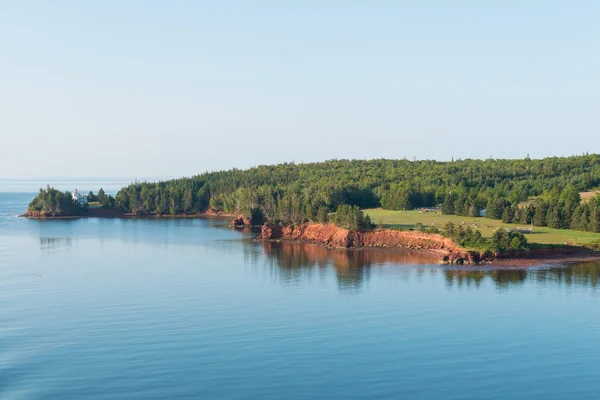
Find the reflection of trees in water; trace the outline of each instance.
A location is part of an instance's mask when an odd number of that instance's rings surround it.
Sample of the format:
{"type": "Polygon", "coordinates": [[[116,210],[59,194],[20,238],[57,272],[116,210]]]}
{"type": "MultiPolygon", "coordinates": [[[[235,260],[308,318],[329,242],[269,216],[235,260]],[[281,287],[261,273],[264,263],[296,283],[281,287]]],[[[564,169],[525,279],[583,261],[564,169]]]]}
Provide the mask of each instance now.
{"type": "Polygon", "coordinates": [[[490,269],[453,269],[449,268],[444,270],[446,282],[449,287],[455,286],[460,287],[480,287],[482,282],[488,279],[494,282],[497,287],[502,288],[506,288],[512,285],[522,284],[527,279],[528,271],[524,269],[502,269],[498,270],[490,269]]]}
{"type": "Polygon", "coordinates": [[[467,287],[478,287],[485,279],[489,279],[494,282],[497,287],[502,289],[517,285],[522,285],[525,281],[529,280],[542,283],[550,283],[563,284],[569,286],[582,286],[596,288],[599,286],[600,271],[600,262],[588,262],[571,266],[558,266],[540,269],[468,269],[445,269],[444,274],[448,286],[467,287]]]}
{"type": "MultiPolygon", "coordinates": [[[[262,242],[262,249],[281,280],[289,282],[299,281],[316,272],[323,273],[327,267],[334,267],[339,287],[343,289],[357,289],[370,279],[371,267],[386,264],[419,265],[428,265],[437,264],[438,257],[425,253],[412,251],[376,249],[362,249],[358,250],[328,249],[306,243],[280,242],[262,242]]],[[[442,273],[448,287],[456,287],[479,288],[487,279],[500,289],[507,289],[514,286],[523,285],[525,281],[531,281],[593,287],[599,287],[600,269],[600,262],[589,262],[568,267],[560,266],[538,269],[506,268],[502,269],[482,268],[416,268],[406,269],[407,274],[415,275],[420,278],[427,273],[434,274],[442,273]]]]}
{"type": "Polygon", "coordinates": [[[465,286],[469,287],[473,286],[475,287],[479,287],[486,277],[486,273],[480,270],[478,271],[471,271],[463,269],[458,270],[456,269],[445,269],[443,272],[447,286],[451,287],[454,286],[462,287],[465,286]]]}
{"type": "Polygon", "coordinates": [[[600,261],[588,262],[574,265],[568,268],[552,268],[548,270],[543,270],[535,271],[535,280],[543,282],[554,282],[566,285],[567,286],[582,286],[594,288],[598,288],[600,277],[600,261]]]}
{"type": "Polygon", "coordinates": [[[244,246],[243,247],[243,253],[244,261],[252,265],[257,265],[261,259],[262,253],[252,240],[248,239],[244,239],[243,242],[244,246]]]}
{"type": "Polygon", "coordinates": [[[40,237],[40,246],[41,250],[47,250],[63,248],[68,248],[72,247],[72,237],[40,237]]]}

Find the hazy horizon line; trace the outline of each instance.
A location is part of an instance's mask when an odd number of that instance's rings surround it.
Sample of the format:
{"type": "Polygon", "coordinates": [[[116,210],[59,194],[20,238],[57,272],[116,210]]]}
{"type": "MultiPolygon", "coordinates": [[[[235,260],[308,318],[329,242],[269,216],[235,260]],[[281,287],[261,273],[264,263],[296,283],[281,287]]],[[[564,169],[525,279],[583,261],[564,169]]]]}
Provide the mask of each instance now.
{"type": "Polygon", "coordinates": [[[566,158],[598,155],[599,153],[587,152],[583,154],[574,154],[570,156],[558,155],[550,155],[543,157],[531,157],[528,155],[524,157],[502,158],[496,158],[490,157],[484,158],[462,157],[448,159],[444,160],[431,158],[427,159],[417,159],[415,156],[412,160],[406,157],[398,158],[387,158],[383,157],[377,158],[332,158],[316,161],[299,161],[293,160],[285,162],[266,164],[256,164],[240,168],[238,167],[233,167],[226,169],[209,169],[198,172],[185,174],[156,176],[145,176],[141,177],[131,176],[55,176],[18,178],[4,177],[0,176],[0,181],[32,181],[51,180],[56,181],[99,180],[138,181],[157,181],[177,179],[185,177],[189,177],[208,173],[233,170],[233,169],[246,170],[262,166],[271,166],[287,164],[294,164],[298,165],[307,164],[316,164],[331,161],[339,161],[343,160],[352,161],[396,160],[402,160],[414,162],[434,161],[437,162],[451,162],[472,160],[475,161],[486,161],[490,160],[495,161],[525,160],[529,158],[531,160],[542,160],[552,158],[566,158]]]}

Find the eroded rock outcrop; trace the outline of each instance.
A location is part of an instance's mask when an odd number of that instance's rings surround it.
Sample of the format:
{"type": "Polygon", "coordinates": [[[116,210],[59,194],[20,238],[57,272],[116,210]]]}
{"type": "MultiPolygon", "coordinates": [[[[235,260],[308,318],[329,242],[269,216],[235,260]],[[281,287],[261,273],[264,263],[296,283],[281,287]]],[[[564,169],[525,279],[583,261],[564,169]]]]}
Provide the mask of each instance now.
{"type": "Polygon", "coordinates": [[[459,247],[450,239],[438,234],[429,234],[413,231],[381,230],[359,232],[337,227],[332,224],[322,224],[310,223],[296,226],[285,226],[265,224],[262,228],[261,235],[257,240],[285,240],[313,242],[326,247],[337,248],[401,248],[417,250],[427,250],[438,254],[441,262],[449,264],[474,264],[481,261],[481,255],[476,252],[470,252],[459,247]]]}
{"type": "Polygon", "coordinates": [[[239,215],[233,219],[231,223],[231,226],[236,227],[247,227],[251,225],[251,222],[249,218],[243,215],[239,215]]]}
{"type": "Polygon", "coordinates": [[[52,216],[50,214],[44,211],[36,211],[28,210],[20,217],[23,217],[33,219],[44,219],[52,216]]]}

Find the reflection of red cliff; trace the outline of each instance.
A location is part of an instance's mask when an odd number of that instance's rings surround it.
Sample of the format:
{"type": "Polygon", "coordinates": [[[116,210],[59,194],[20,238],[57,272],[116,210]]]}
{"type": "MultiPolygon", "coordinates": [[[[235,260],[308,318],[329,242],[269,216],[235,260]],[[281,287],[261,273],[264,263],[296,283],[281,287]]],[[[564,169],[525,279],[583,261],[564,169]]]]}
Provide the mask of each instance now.
{"type": "Polygon", "coordinates": [[[331,263],[338,272],[346,273],[354,268],[389,263],[412,265],[434,264],[440,259],[436,253],[405,249],[401,250],[394,249],[363,248],[358,250],[336,249],[330,249],[307,242],[295,241],[279,241],[271,240],[262,242],[263,251],[269,255],[278,257],[278,264],[283,267],[294,268],[309,265],[325,266],[331,263]]]}
{"type": "Polygon", "coordinates": [[[450,239],[437,234],[429,234],[412,231],[380,230],[365,232],[358,232],[337,227],[332,224],[325,225],[311,223],[303,225],[293,226],[264,225],[259,240],[273,240],[277,239],[315,242],[327,247],[356,248],[368,247],[389,248],[401,248],[427,250],[434,251],[445,261],[451,263],[472,263],[478,261],[478,254],[469,252],[459,247],[450,239]]]}

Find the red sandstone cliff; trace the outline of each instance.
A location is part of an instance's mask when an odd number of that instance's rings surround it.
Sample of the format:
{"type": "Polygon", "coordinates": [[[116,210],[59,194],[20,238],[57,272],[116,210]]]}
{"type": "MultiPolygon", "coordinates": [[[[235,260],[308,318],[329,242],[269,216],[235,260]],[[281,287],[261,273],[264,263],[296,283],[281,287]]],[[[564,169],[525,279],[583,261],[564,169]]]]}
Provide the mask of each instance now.
{"type": "Polygon", "coordinates": [[[355,248],[369,247],[388,248],[400,248],[424,250],[432,251],[439,255],[441,261],[454,264],[475,263],[480,262],[480,255],[475,252],[470,252],[459,247],[450,239],[437,234],[429,234],[413,231],[379,230],[364,232],[358,232],[337,227],[332,224],[325,225],[313,223],[294,226],[263,225],[259,240],[281,240],[310,241],[328,247],[355,248]]]}
{"type": "Polygon", "coordinates": [[[37,211],[27,210],[24,214],[20,216],[32,219],[43,219],[48,218],[53,216],[44,211],[37,211]]]}
{"type": "Polygon", "coordinates": [[[244,216],[245,215],[239,215],[231,221],[231,226],[240,228],[243,227],[249,227],[251,226],[251,222],[249,218],[244,216]]]}

